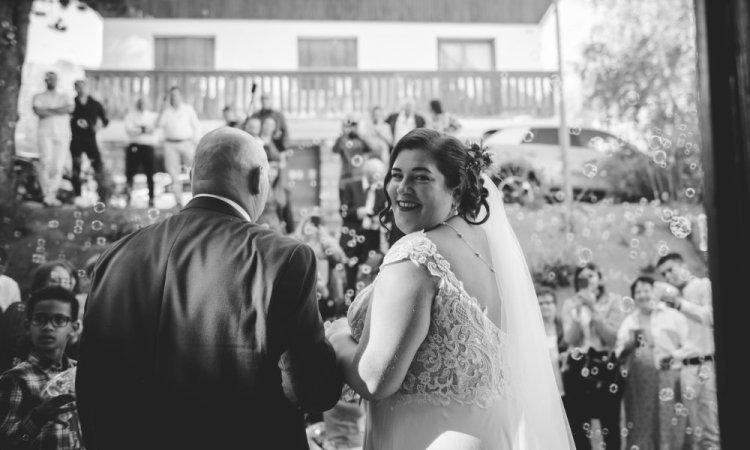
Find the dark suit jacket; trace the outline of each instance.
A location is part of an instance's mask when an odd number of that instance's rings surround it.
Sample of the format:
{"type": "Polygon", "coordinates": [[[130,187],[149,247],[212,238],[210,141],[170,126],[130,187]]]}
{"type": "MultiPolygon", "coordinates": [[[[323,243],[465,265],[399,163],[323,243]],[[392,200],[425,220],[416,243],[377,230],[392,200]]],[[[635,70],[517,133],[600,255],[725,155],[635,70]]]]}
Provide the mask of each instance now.
{"type": "MultiPolygon", "coordinates": [[[[395,137],[395,128],[397,119],[400,112],[396,112],[389,115],[385,120],[390,126],[392,132],[395,137]]],[[[423,116],[418,114],[414,113],[415,118],[415,122],[416,128],[421,128],[425,127],[426,122],[423,116]]],[[[394,141],[394,145],[396,144],[394,141]]]]}
{"type": "Polygon", "coordinates": [[[340,396],[342,383],[332,347],[326,339],[315,295],[316,259],[311,247],[245,221],[228,204],[213,198],[195,198],[179,214],[124,237],[103,254],[95,267],[85,313],[76,383],[80,420],[87,449],[202,449],[258,448],[308,449],[302,410],[323,411],[333,407],[340,396]]]}
{"type": "MultiPolygon", "coordinates": [[[[360,229],[362,225],[362,220],[357,217],[357,208],[366,206],[366,193],[362,185],[362,179],[358,178],[344,183],[340,190],[340,204],[343,221],[343,226],[350,228],[360,229]]],[[[375,197],[375,203],[374,210],[376,214],[374,219],[379,221],[378,214],[385,206],[386,197],[383,189],[377,189],[375,197]]]]}

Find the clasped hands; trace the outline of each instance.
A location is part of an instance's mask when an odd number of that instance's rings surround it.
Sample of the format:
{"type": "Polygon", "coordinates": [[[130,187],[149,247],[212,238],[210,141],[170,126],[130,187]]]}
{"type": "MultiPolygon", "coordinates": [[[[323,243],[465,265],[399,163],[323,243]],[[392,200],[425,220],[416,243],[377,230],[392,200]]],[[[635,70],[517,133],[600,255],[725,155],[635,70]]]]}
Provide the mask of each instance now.
{"type": "Polygon", "coordinates": [[[324,322],[325,334],[326,339],[332,341],[338,339],[342,337],[351,337],[351,329],[348,322],[347,318],[340,318],[333,321],[328,321],[324,322]]]}

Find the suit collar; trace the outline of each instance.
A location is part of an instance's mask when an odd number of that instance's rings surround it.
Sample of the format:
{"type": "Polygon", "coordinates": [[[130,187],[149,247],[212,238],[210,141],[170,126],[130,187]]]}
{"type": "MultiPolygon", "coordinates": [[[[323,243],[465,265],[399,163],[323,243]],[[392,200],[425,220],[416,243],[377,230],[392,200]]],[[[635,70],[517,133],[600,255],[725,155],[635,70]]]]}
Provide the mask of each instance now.
{"type": "Polygon", "coordinates": [[[248,221],[239,212],[228,203],[219,198],[204,196],[195,197],[189,201],[189,203],[183,208],[183,212],[190,209],[207,209],[237,218],[243,221],[248,221]]]}

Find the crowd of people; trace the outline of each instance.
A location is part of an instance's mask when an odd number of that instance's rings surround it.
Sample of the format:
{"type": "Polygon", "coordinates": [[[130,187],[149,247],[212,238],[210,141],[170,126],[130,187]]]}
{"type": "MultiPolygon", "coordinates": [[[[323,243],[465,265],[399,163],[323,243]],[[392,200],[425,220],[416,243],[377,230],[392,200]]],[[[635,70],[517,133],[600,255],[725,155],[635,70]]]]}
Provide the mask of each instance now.
{"type": "Polygon", "coordinates": [[[590,262],[578,267],[573,278],[576,295],[559,303],[553,290],[542,287],[536,290],[545,326],[551,358],[577,449],[589,449],[596,438],[609,448],[643,449],[720,449],[714,358],[713,321],[710,280],[693,275],[683,257],[677,253],[668,253],[655,262],[656,273],[636,274],[629,293],[619,294],[608,291],[599,266],[590,262]],[[600,422],[599,435],[595,437],[594,418],[600,422]]]}
{"type": "MultiPolygon", "coordinates": [[[[488,161],[482,151],[453,137],[462,125],[433,99],[428,116],[418,115],[413,99],[403,100],[400,110],[388,115],[376,105],[368,118],[346,117],[332,150],[341,156],[339,187],[341,227],[332,230],[317,210],[295,220],[286,176],[289,133],[283,113],[272,108],[269,94],[261,95],[261,109],[243,114],[230,105],[223,111],[226,125],[201,137],[197,115],[173,86],[156,113],[141,98],[127,117],[126,179],[130,189],[137,169],[147,174],[150,204],[154,204],[154,148],[163,138],[166,170],[177,181],[186,166],[192,169],[191,198],[178,214],[122,238],[79,270],[64,260],[39,265],[28,293],[2,273],[10,262],[0,246],[0,448],[210,448],[232,445],[249,437],[265,448],[503,448],[531,450],[587,449],[598,436],[607,449],[719,449],[710,280],[693,276],[681,255],[672,252],[655,262],[656,274],[635,274],[629,295],[609,292],[599,267],[591,262],[578,267],[573,275],[574,297],[558,300],[556,291],[533,285],[495,184],[483,172],[488,161]],[[143,428],[138,434],[122,433],[122,425],[137,416],[143,428]],[[76,380],[53,392],[65,374],[76,380]],[[289,433],[277,434],[278,423],[289,427],[289,433]],[[601,423],[597,437],[592,420],[601,423]]],[[[47,92],[35,99],[46,190],[55,187],[57,153],[65,141],[61,117],[72,132],[69,149],[74,159],[86,153],[97,173],[104,173],[95,138],[96,128],[109,122],[101,105],[87,94],[85,81],[76,82],[77,98],[71,107],[55,90],[56,76],[47,74],[47,92]]],[[[47,190],[45,204],[57,204],[47,190]]],[[[181,199],[182,182],[172,190],[181,199]]]]}

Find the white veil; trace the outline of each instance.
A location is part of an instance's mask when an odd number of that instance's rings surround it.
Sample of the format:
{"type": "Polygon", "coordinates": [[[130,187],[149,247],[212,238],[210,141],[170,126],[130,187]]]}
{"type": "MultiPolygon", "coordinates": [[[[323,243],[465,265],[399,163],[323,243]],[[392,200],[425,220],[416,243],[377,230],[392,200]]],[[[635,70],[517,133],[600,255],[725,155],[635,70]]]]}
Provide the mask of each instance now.
{"type": "Polygon", "coordinates": [[[506,340],[503,346],[504,365],[508,390],[507,396],[509,419],[513,422],[509,428],[516,434],[511,437],[513,443],[512,450],[549,450],[576,449],[552,369],[542,318],[533,283],[521,248],[507,217],[500,192],[487,175],[482,175],[485,187],[490,191],[487,199],[490,209],[489,219],[482,225],[488,242],[501,304],[501,320],[500,329],[504,331],[506,340]]]}

